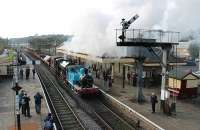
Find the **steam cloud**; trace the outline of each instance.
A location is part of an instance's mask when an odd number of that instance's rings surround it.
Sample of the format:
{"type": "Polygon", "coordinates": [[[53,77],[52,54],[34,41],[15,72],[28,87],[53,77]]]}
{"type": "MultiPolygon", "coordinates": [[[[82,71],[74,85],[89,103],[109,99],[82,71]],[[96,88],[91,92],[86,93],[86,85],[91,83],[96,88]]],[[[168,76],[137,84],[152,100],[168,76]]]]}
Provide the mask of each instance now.
{"type": "MultiPolygon", "coordinates": [[[[198,18],[199,9],[200,1],[198,0],[192,0],[188,1],[184,0],[136,0],[138,1],[132,0],[109,0],[105,1],[101,1],[106,4],[111,3],[106,11],[101,8],[89,9],[85,9],[82,13],[81,17],[75,19],[81,22],[77,25],[78,24],[72,24],[72,28],[74,33],[74,37],[71,42],[64,45],[67,50],[71,50],[75,52],[80,52],[89,54],[97,56],[101,56],[105,53],[111,56],[124,56],[123,51],[119,51],[120,49],[123,50],[122,48],[116,47],[115,38],[115,29],[120,27],[120,23],[122,18],[126,18],[127,20],[134,15],[137,14],[141,17],[133,23],[132,27],[136,28],[155,29],[178,31],[182,33],[186,36],[199,29],[200,29],[200,18],[198,18]]],[[[194,39],[199,39],[197,34],[194,39]]]]}

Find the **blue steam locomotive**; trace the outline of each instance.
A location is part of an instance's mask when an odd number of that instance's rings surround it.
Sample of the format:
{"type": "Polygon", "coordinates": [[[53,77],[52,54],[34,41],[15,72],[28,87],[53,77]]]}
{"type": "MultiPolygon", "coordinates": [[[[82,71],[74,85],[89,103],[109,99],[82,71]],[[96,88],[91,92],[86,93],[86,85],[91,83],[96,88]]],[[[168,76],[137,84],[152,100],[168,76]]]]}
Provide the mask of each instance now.
{"type": "Polygon", "coordinates": [[[64,81],[66,83],[71,87],[71,89],[75,91],[75,93],[79,94],[80,95],[94,95],[98,94],[98,89],[94,84],[93,78],[92,76],[88,74],[88,69],[83,65],[79,65],[74,61],[71,59],[64,59],[63,57],[57,56],[52,56],[49,58],[42,58],[47,60],[43,61],[51,68],[53,68],[56,72],[56,74],[60,76],[64,81]]]}
{"type": "Polygon", "coordinates": [[[97,87],[94,86],[94,82],[92,76],[88,74],[88,69],[86,68],[82,65],[70,65],[72,66],[68,66],[66,72],[66,79],[70,84],[70,85],[75,92],[81,95],[86,95],[97,94],[98,92],[98,91],[97,87]]]}

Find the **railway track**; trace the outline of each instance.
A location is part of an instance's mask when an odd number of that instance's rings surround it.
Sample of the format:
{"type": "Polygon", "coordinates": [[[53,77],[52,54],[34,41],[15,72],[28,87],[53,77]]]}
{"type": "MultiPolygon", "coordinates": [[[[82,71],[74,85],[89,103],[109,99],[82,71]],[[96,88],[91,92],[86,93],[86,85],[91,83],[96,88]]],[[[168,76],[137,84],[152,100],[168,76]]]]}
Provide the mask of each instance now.
{"type": "Polygon", "coordinates": [[[114,130],[135,130],[135,128],[129,124],[123,119],[118,115],[115,113],[109,108],[103,104],[100,100],[96,99],[94,100],[87,100],[88,103],[94,108],[95,112],[96,115],[104,122],[105,122],[109,129],[114,130]]]}
{"type": "MultiPolygon", "coordinates": [[[[49,87],[46,87],[49,94],[49,97],[51,97],[51,104],[54,104],[53,110],[54,108],[56,112],[56,117],[58,117],[59,124],[65,126],[65,120],[69,120],[64,118],[68,117],[70,116],[63,116],[65,115],[61,114],[65,112],[63,104],[66,104],[60,101],[65,100],[58,88],[65,85],[64,90],[68,91],[69,92],[70,91],[72,98],[74,98],[76,100],[77,104],[79,104],[82,109],[91,115],[91,117],[96,118],[93,120],[95,120],[101,124],[103,123],[102,129],[107,130],[136,130],[136,128],[128,123],[122,118],[117,114],[115,113],[110,109],[106,106],[97,98],[93,100],[88,99],[86,100],[80,99],[82,98],[77,98],[77,95],[76,95],[68,89],[67,88],[66,84],[63,84],[62,78],[58,78],[59,76],[57,78],[59,79],[56,81],[52,79],[47,79],[52,76],[45,76],[45,71],[47,71],[46,66],[42,65],[40,66],[42,67],[37,67],[39,77],[45,77],[40,80],[49,87]],[[59,83],[61,86],[56,85],[52,82],[59,82],[59,83]],[[85,107],[89,105],[91,108],[89,107],[85,107]],[[57,96],[60,95],[61,95],[61,97],[57,96]],[[42,69],[43,67],[43,71],[42,69]]],[[[55,71],[56,70],[51,69],[51,75],[52,73],[55,77],[56,76],[55,71]]],[[[80,127],[80,129],[83,129],[83,127],[80,127]]],[[[76,119],[78,119],[77,116],[76,119]]],[[[79,125],[82,126],[84,125],[79,125]]],[[[76,127],[71,127],[74,128],[76,127]]]]}
{"type": "MultiPolygon", "coordinates": [[[[88,113],[92,112],[93,115],[90,115],[94,117],[95,116],[100,120],[101,124],[103,123],[104,124],[102,128],[108,130],[136,130],[136,128],[128,123],[122,118],[105,105],[104,104],[104,103],[97,98],[95,97],[94,97],[91,99],[86,98],[83,100],[80,98],[75,98],[76,101],[79,100],[78,102],[79,102],[78,104],[88,113]],[[88,108],[88,104],[91,107],[91,108],[88,108]],[[88,109],[90,112],[87,112],[88,109]],[[92,108],[92,110],[90,109],[92,108]]],[[[51,71],[55,76],[55,70],[51,70],[51,71]]],[[[63,78],[58,78],[60,83],[61,82],[63,81],[59,80],[63,78]]],[[[66,89],[64,89],[67,91],[70,91],[66,89]]],[[[66,87],[63,88],[67,88],[67,85],[66,87]]],[[[76,96],[78,95],[73,95],[76,96]]],[[[73,92],[72,94],[74,94],[73,92]]],[[[98,120],[97,122],[99,122],[98,120]]]]}
{"type": "Polygon", "coordinates": [[[44,69],[42,69],[42,66],[36,66],[36,70],[38,73],[39,78],[40,76],[41,81],[46,92],[51,104],[52,104],[53,110],[57,119],[61,130],[85,130],[85,129],[81,122],[72,109],[68,103],[65,99],[62,94],[57,88],[57,87],[52,81],[49,77],[47,73],[46,73],[44,69]]]}

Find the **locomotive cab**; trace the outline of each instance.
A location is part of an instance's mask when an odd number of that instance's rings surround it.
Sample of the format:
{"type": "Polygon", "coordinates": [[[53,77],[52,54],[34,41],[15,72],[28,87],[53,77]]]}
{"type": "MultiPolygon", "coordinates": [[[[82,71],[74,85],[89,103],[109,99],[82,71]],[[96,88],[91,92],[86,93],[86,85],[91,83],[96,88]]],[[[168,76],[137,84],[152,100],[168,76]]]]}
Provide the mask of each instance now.
{"type": "Polygon", "coordinates": [[[84,67],[81,65],[73,65],[67,68],[67,81],[70,83],[73,90],[80,95],[92,95],[97,93],[98,91],[97,86],[96,88],[93,84],[94,82],[92,76],[88,74],[88,69],[84,67]]]}
{"type": "Polygon", "coordinates": [[[67,69],[67,66],[72,64],[70,61],[65,59],[66,60],[61,61],[59,65],[60,70],[60,74],[61,74],[63,79],[65,80],[66,76],[66,73],[65,73],[67,69]]]}
{"type": "Polygon", "coordinates": [[[88,69],[84,68],[83,67],[80,71],[82,75],[80,81],[80,86],[83,88],[89,88],[93,87],[93,83],[94,83],[92,76],[91,77],[88,73],[88,69]]]}

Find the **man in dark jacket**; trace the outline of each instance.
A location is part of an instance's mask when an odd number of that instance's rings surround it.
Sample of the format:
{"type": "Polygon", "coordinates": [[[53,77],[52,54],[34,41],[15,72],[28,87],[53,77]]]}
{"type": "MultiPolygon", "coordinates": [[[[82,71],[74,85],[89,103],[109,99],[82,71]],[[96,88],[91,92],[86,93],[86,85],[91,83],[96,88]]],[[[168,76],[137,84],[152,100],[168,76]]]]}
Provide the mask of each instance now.
{"type": "Polygon", "coordinates": [[[54,126],[53,125],[53,118],[51,113],[48,113],[48,116],[45,118],[44,123],[44,130],[53,130],[54,126]]]}
{"type": "Polygon", "coordinates": [[[38,115],[41,111],[41,100],[43,97],[38,91],[37,93],[34,97],[35,101],[35,108],[37,114],[38,112],[38,115]]]}
{"type": "Polygon", "coordinates": [[[24,102],[24,106],[25,114],[24,112],[25,116],[30,117],[31,117],[30,112],[30,104],[29,106],[30,99],[27,95],[26,93],[23,98],[24,102]]]}
{"type": "Polygon", "coordinates": [[[24,90],[21,90],[20,94],[19,95],[19,109],[21,109],[22,105],[22,100],[25,93],[24,90]]]}
{"type": "Polygon", "coordinates": [[[28,67],[27,65],[26,72],[26,79],[29,79],[30,71],[29,65],[28,67]]]}
{"type": "Polygon", "coordinates": [[[155,113],[155,106],[158,101],[157,102],[157,97],[154,92],[153,94],[152,92],[151,99],[152,109],[152,113],[155,113]]]}
{"type": "Polygon", "coordinates": [[[23,79],[23,68],[21,68],[20,71],[20,78],[23,79]]]}
{"type": "Polygon", "coordinates": [[[35,74],[36,72],[34,67],[32,70],[33,75],[33,79],[35,79],[35,74]]]}

